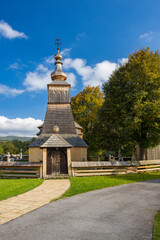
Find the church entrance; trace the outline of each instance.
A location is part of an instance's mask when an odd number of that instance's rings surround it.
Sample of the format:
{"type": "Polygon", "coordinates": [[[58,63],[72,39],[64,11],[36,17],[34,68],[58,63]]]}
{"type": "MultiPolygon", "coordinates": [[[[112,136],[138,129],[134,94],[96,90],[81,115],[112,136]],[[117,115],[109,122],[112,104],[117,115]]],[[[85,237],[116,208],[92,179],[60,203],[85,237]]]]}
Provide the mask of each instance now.
{"type": "Polygon", "coordinates": [[[50,148],[48,148],[47,153],[47,175],[51,175],[68,174],[67,157],[67,153],[66,149],[50,148]]]}

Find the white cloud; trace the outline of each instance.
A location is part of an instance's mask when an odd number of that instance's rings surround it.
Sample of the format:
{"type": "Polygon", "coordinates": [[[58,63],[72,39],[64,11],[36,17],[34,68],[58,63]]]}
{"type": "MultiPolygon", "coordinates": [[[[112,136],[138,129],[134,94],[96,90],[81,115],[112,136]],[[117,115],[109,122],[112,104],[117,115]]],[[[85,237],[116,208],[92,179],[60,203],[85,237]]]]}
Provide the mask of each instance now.
{"type": "Polygon", "coordinates": [[[19,62],[16,62],[12,64],[11,63],[8,69],[21,69],[21,68],[18,63],[19,62]]]}
{"type": "Polygon", "coordinates": [[[45,62],[45,63],[49,64],[53,64],[55,62],[54,55],[50,55],[52,56],[46,57],[44,58],[45,62]]]}
{"type": "Polygon", "coordinates": [[[155,34],[151,31],[150,32],[142,34],[139,36],[139,39],[143,39],[150,42],[154,37],[153,35],[155,34]]]}
{"type": "Polygon", "coordinates": [[[38,131],[37,127],[42,124],[42,121],[38,119],[38,120],[28,117],[30,118],[21,119],[23,118],[10,119],[4,116],[0,116],[0,136],[6,136],[13,135],[20,136],[24,136],[28,137],[35,136],[38,131]]]}
{"type": "Polygon", "coordinates": [[[30,91],[37,91],[47,89],[47,85],[51,80],[51,76],[50,78],[51,71],[46,67],[44,67],[41,63],[36,69],[36,70],[32,72],[28,72],[25,79],[23,84],[29,92],[30,91]]]}
{"type": "Polygon", "coordinates": [[[86,35],[83,31],[82,33],[78,33],[76,37],[76,41],[79,41],[85,37],[86,35]]]}
{"type": "Polygon", "coordinates": [[[20,90],[13,88],[11,88],[5,85],[1,84],[0,85],[0,94],[2,95],[15,97],[16,96],[23,93],[24,91],[25,90],[20,90]]]}
{"type": "MultiPolygon", "coordinates": [[[[88,65],[85,59],[76,58],[76,59],[69,58],[65,58],[64,60],[64,64],[63,66],[64,70],[68,70],[67,75],[68,75],[67,82],[69,82],[73,88],[74,87],[75,87],[77,82],[76,79],[76,75],[70,70],[74,70],[77,74],[81,76],[84,87],[85,86],[89,85],[94,86],[101,85],[108,80],[111,75],[116,68],[120,66],[120,64],[124,64],[129,60],[126,58],[118,59],[118,63],[112,62],[106,60],[96,64],[92,67],[88,65]]],[[[55,62],[53,56],[50,56],[45,58],[43,64],[39,64],[35,70],[26,74],[26,77],[23,83],[23,84],[26,88],[27,91],[38,91],[47,89],[47,85],[51,80],[51,79],[50,75],[53,70],[53,68],[51,71],[51,66],[47,64],[54,63],[55,62]]]]}
{"type": "Polygon", "coordinates": [[[67,81],[70,85],[71,83],[71,87],[75,87],[76,83],[76,78],[75,74],[71,73],[68,73],[67,81]]]}
{"type": "MultiPolygon", "coordinates": [[[[51,82],[51,70],[50,70],[42,64],[39,64],[37,68],[32,72],[28,72],[24,81],[23,84],[26,87],[27,91],[35,91],[46,90],[47,88],[47,84],[51,82]]],[[[67,82],[70,83],[72,87],[74,87],[76,83],[76,78],[75,74],[72,73],[68,73],[67,82]]]]}
{"type": "Polygon", "coordinates": [[[118,59],[118,63],[121,65],[125,65],[128,61],[128,58],[120,58],[122,59],[118,59]]]}
{"type": "MultiPolygon", "coordinates": [[[[24,81],[23,84],[26,88],[27,91],[38,91],[47,89],[47,84],[51,82],[51,76],[50,76],[52,71],[50,66],[48,64],[55,63],[54,56],[50,56],[45,58],[43,64],[39,64],[36,69],[32,72],[28,72],[24,81]]],[[[67,82],[68,82],[74,87],[76,83],[76,76],[72,73],[68,73],[68,75],[67,82]]],[[[65,49],[63,50],[67,56],[69,53],[71,49],[65,49]]]]}
{"type": "Polygon", "coordinates": [[[12,70],[20,69],[24,69],[22,68],[26,67],[26,65],[22,63],[20,59],[16,59],[18,60],[14,63],[9,65],[11,66],[8,67],[8,69],[14,69],[12,70]]]}
{"type": "Polygon", "coordinates": [[[44,72],[47,72],[48,70],[49,69],[42,64],[39,64],[36,69],[36,71],[42,72],[40,71],[44,72]]]}
{"type": "MultiPolygon", "coordinates": [[[[55,62],[54,55],[50,55],[52,56],[46,57],[44,59],[46,64],[54,64],[55,62]]],[[[63,58],[64,57],[69,57],[71,49],[72,48],[66,48],[64,49],[60,52],[63,58]]]]}
{"type": "Polygon", "coordinates": [[[110,62],[106,60],[96,64],[92,67],[91,66],[87,66],[86,61],[87,60],[76,58],[78,59],[74,59],[68,58],[64,60],[64,68],[68,70],[70,69],[74,69],[82,78],[82,79],[84,86],[90,85],[93,86],[101,85],[106,81],[107,81],[110,76],[113,72],[119,65],[115,63],[110,62]]]}
{"type": "Polygon", "coordinates": [[[10,39],[21,38],[27,39],[28,38],[23,32],[19,32],[15,30],[13,30],[13,29],[9,24],[2,20],[0,22],[0,34],[2,37],[10,39]]]}
{"type": "Polygon", "coordinates": [[[67,56],[65,57],[69,57],[69,56],[71,49],[72,48],[66,48],[62,50],[61,53],[62,57],[67,56]]]}

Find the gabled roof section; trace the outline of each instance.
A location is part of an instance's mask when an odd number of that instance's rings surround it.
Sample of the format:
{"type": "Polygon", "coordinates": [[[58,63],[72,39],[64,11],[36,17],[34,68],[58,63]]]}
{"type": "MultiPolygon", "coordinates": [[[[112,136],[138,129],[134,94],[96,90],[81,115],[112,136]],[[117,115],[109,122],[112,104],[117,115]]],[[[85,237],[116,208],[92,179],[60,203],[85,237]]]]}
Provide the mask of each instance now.
{"type": "Polygon", "coordinates": [[[44,147],[46,142],[49,140],[49,142],[47,144],[49,147],[62,147],[62,143],[61,141],[63,138],[63,144],[65,144],[65,147],[84,147],[88,148],[88,147],[87,143],[76,134],[41,134],[36,140],[29,145],[29,147],[44,147]],[[53,144],[51,142],[52,142],[52,138],[50,138],[54,135],[59,136],[56,138],[59,138],[58,143],[55,143],[56,140],[53,136],[53,144]],[[67,141],[67,146],[66,144],[67,141]],[[51,145],[49,144],[51,143],[51,145]],[[52,145],[54,144],[54,146],[52,145]]]}
{"type": "Polygon", "coordinates": [[[42,148],[55,147],[59,147],[70,148],[73,146],[67,142],[63,137],[58,134],[54,134],[49,138],[48,139],[43,145],[41,145],[42,148]]]}

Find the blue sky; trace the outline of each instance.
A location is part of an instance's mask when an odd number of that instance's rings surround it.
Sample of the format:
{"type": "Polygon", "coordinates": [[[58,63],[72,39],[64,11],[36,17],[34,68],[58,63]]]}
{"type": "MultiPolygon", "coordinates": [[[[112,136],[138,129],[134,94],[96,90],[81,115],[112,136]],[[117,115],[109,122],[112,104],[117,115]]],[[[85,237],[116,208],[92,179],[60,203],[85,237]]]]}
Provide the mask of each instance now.
{"type": "Polygon", "coordinates": [[[159,25],[160,19],[160,0],[70,0],[63,0],[59,1],[51,0],[31,0],[0,0],[0,135],[6,135],[33,136],[37,131],[36,126],[40,124],[44,120],[47,104],[47,83],[50,82],[50,74],[54,69],[54,59],[53,57],[56,52],[56,47],[54,44],[54,38],[60,38],[62,42],[61,49],[63,54],[64,70],[68,75],[68,80],[72,85],[71,95],[74,96],[87,85],[102,85],[118,65],[127,59],[128,54],[140,48],[148,46],[153,50],[159,49],[160,45],[160,29],[159,25]]]}

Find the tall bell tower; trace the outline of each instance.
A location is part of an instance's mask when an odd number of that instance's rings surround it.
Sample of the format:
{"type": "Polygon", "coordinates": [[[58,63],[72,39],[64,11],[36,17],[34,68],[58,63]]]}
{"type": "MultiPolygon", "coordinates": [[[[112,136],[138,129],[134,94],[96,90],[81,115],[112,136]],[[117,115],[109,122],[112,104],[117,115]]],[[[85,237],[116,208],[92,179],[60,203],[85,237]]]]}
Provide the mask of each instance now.
{"type": "Polygon", "coordinates": [[[55,123],[59,126],[59,133],[62,134],[76,134],[76,130],[72,112],[71,108],[70,93],[70,89],[71,85],[66,82],[67,76],[67,74],[63,71],[62,67],[63,63],[61,62],[62,58],[62,56],[59,51],[59,46],[60,44],[59,39],[56,39],[57,48],[57,52],[55,56],[54,57],[56,61],[55,62],[55,71],[52,72],[51,75],[52,82],[48,84],[48,105],[44,123],[43,127],[42,134],[52,134],[53,132],[53,127],[55,123]]]}
{"type": "Polygon", "coordinates": [[[44,123],[43,125],[39,126],[40,131],[37,135],[39,136],[29,146],[29,162],[42,162],[43,166],[43,173],[41,177],[46,178],[51,178],[58,175],[63,174],[72,175],[72,161],[87,161],[87,152],[88,146],[82,138],[83,134],[82,131],[82,127],[78,123],[74,122],[71,106],[70,93],[70,84],[66,82],[67,74],[63,71],[62,66],[62,56],[59,51],[59,47],[60,43],[58,38],[56,41],[57,48],[57,52],[54,57],[55,59],[55,70],[51,74],[51,81],[48,85],[48,103],[44,123]]]}

